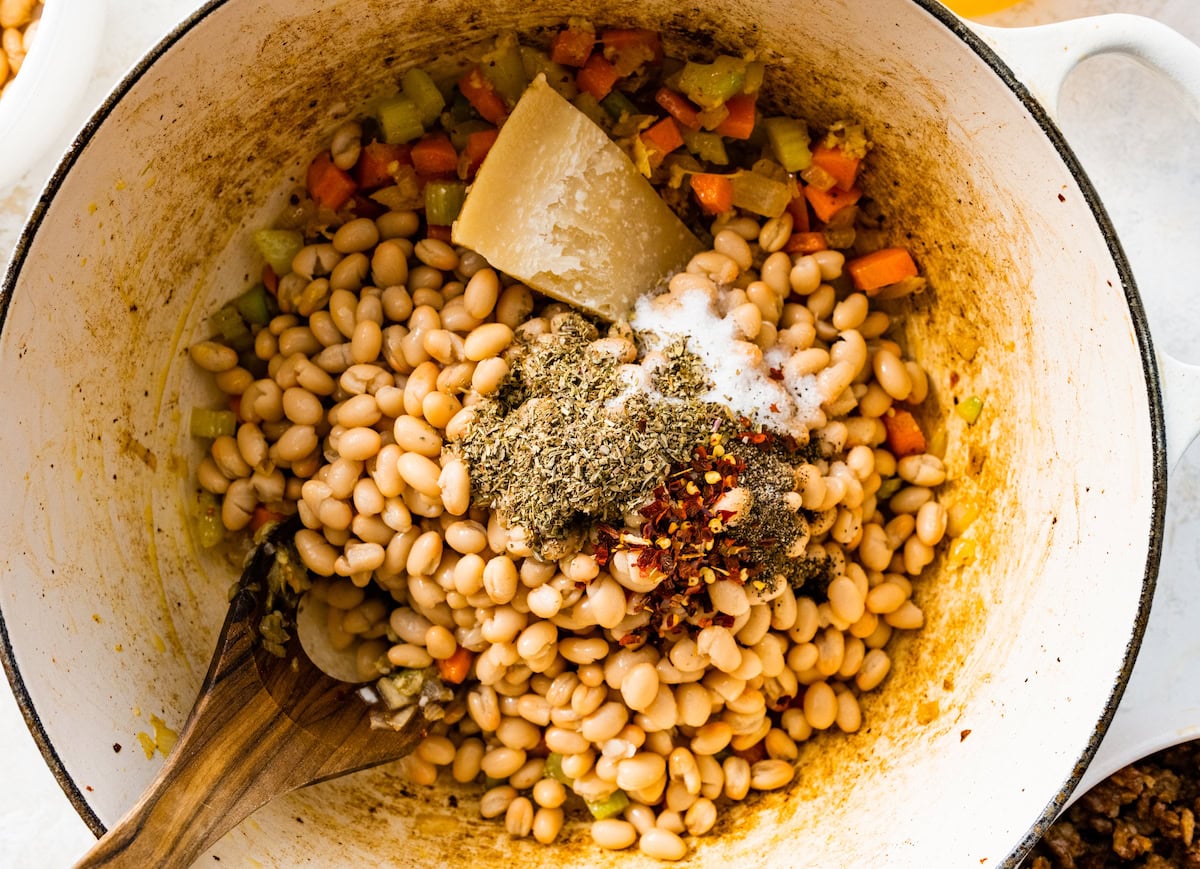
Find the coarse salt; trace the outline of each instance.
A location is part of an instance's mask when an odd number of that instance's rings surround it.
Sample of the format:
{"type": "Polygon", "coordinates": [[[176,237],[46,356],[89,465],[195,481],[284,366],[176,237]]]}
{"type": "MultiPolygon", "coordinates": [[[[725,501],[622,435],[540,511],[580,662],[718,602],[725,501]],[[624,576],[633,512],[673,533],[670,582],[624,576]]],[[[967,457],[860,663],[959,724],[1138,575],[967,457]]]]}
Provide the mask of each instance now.
{"type": "Polygon", "coordinates": [[[716,310],[714,294],[703,289],[692,288],[654,296],[642,296],[636,302],[632,323],[649,349],[659,349],[671,340],[686,337],[688,351],[697,355],[714,386],[699,399],[725,405],[736,413],[768,428],[805,439],[810,428],[824,423],[816,377],[809,374],[798,379],[778,380],[771,377],[771,367],[781,370],[787,351],[775,347],[765,356],[757,346],[743,339],[734,320],[720,315],[716,310]]]}

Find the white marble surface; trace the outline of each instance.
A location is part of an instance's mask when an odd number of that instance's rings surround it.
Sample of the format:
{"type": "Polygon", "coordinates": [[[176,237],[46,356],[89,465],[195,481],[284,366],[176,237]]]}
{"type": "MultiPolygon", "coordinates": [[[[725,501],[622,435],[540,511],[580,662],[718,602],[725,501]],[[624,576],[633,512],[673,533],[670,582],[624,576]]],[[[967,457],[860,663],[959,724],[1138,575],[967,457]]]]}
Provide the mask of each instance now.
{"type": "MultiPolygon", "coordinates": [[[[1147,307],[1158,347],[1191,362],[1200,362],[1200,312],[1193,261],[1200,210],[1200,124],[1170,87],[1152,74],[1122,59],[1102,58],[1085,63],[1069,80],[1061,105],[1061,125],[1104,199],[1129,255],[1147,307]]],[[[1200,447],[1192,448],[1171,477],[1166,548],[1150,626],[1137,667],[1097,761],[1102,764],[1117,756],[1134,733],[1138,712],[1169,697],[1173,705],[1200,718],[1200,691],[1187,676],[1196,655],[1179,655],[1186,638],[1200,637],[1194,629],[1200,605],[1192,600],[1200,571],[1200,447]]],[[[0,868],[69,866],[93,839],[58,787],[39,754],[9,691],[0,687],[0,743],[4,748],[0,774],[0,868]]],[[[134,61],[200,4],[200,0],[64,0],[78,3],[106,2],[109,8],[102,52],[90,89],[74,109],[68,129],[77,129],[134,61]]],[[[1194,0],[1025,0],[1010,9],[989,17],[988,23],[1006,26],[1037,24],[1090,14],[1132,12],[1155,17],[1200,43],[1200,4],[1194,0]]],[[[54,148],[16,185],[0,191],[0,269],[7,262],[25,217],[71,135],[64,133],[54,148]]],[[[1189,640],[1200,652],[1200,639],[1189,640]]],[[[1179,738],[1194,734],[1180,729],[1179,738]]]]}

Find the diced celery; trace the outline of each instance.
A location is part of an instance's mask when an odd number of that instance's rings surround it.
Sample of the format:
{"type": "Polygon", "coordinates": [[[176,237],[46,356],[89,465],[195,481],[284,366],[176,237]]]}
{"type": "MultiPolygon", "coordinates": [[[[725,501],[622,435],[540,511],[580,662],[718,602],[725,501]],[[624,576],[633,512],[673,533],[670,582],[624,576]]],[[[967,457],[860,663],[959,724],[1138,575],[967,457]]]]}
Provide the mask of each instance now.
{"type": "Polygon", "coordinates": [[[235,346],[238,341],[249,334],[249,330],[242,316],[233,304],[226,304],[220,308],[209,318],[211,323],[219,332],[224,341],[237,349],[242,349],[235,346]]]}
{"type": "Polygon", "coordinates": [[[498,38],[495,49],[484,56],[480,64],[484,74],[495,88],[498,94],[512,107],[519,100],[529,82],[517,40],[513,33],[505,33],[498,38]]]}
{"type": "Polygon", "coordinates": [[[493,125],[479,119],[469,119],[456,124],[447,131],[455,150],[461,153],[467,146],[468,139],[471,133],[486,130],[493,129],[493,125]]]}
{"type": "Polygon", "coordinates": [[[578,93],[574,74],[565,67],[551,60],[545,52],[529,46],[522,45],[519,49],[527,81],[531,81],[539,74],[544,74],[549,85],[567,100],[573,100],[578,93]]]}
{"type": "Polygon", "coordinates": [[[778,162],[789,172],[798,172],[808,168],[812,163],[812,154],[810,148],[810,139],[807,127],[803,121],[787,117],[772,117],[764,120],[763,124],[769,144],[778,162]]]}
{"type": "Polygon", "coordinates": [[[461,93],[456,87],[452,96],[452,100],[446,111],[452,124],[470,119],[478,119],[478,114],[468,100],[461,93]]]}
{"type": "Polygon", "coordinates": [[[692,101],[703,108],[714,108],[741,92],[745,83],[746,63],[741,59],[722,55],[717,57],[712,64],[688,62],[679,75],[679,86],[692,101]]]}
{"type": "Polygon", "coordinates": [[[236,433],[237,423],[235,414],[228,410],[216,410],[199,407],[192,407],[189,426],[191,435],[195,437],[214,439],[221,436],[232,436],[236,433]]]}
{"type": "Polygon", "coordinates": [[[404,96],[399,96],[384,101],[377,106],[376,115],[384,141],[389,144],[402,144],[416,139],[425,133],[421,110],[413,100],[404,96]]]}
{"type": "Polygon", "coordinates": [[[788,185],[752,171],[740,171],[731,176],[731,182],[733,189],[733,205],[750,211],[759,215],[771,218],[781,215],[792,198],[788,185]]]}
{"type": "Polygon", "coordinates": [[[194,513],[193,527],[198,544],[203,548],[211,548],[219,544],[224,539],[225,531],[220,514],[220,505],[215,495],[206,491],[199,491],[197,495],[194,513]]]}
{"type": "Polygon", "coordinates": [[[264,360],[259,358],[254,351],[253,346],[247,349],[239,351],[239,366],[247,370],[256,379],[261,379],[268,376],[268,360],[264,360]]]}
{"type": "Polygon", "coordinates": [[[713,108],[701,110],[698,114],[698,119],[702,127],[706,131],[710,131],[714,130],[727,119],[730,113],[725,104],[721,104],[713,108]]]}
{"type": "Polygon", "coordinates": [[[979,418],[983,408],[983,400],[977,396],[971,396],[958,404],[955,409],[957,414],[972,426],[979,418]]]}
{"type": "Polygon", "coordinates": [[[246,322],[252,325],[264,326],[268,324],[273,315],[272,306],[273,300],[262,283],[255,285],[234,300],[233,304],[237,311],[246,322]]]}
{"type": "Polygon", "coordinates": [[[875,494],[878,501],[883,501],[892,497],[900,488],[903,483],[902,479],[898,477],[890,477],[882,482],[875,494]]]}
{"type": "Polygon", "coordinates": [[[723,138],[716,133],[701,131],[694,131],[681,126],[680,131],[686,147],[691,154],[709,163],[722,166],[728,165],[729,161],[723,138]]]}
{"type": "Polygon", "coordinates": [[[599,800],[584,800],[594,819],[601,820],[615,816],[629,806],[630,800],[623,790],[619,789],[607,797],[599,800]]]}
{"type": "Polygon", "coordinates": [[[426,184],[424,193],[426,221],[430,224],[447,226],[452,224],[460,212],[466,195],[466,186],[463,182],[449,181],[432,181],[426,184]]]}
{"type": "Polygon", "coordinates": [[[401,82],[403,95],[417,107],[422,125],[427,126],[436,121],[445,106],[445,99],[431,78],[424,70],[414,67],[405,72],[401,82]]]}
{"type": "Polygon", "coordinates": [[[295,256],[303,246],[303,234],[297,230],[275,229],[259,229],[253,233],[253,240],[258,250],[276,275],[282,276],[292,272],[291,263],[295,256]]]}
{"type": "MultiPolygon", "coordinates": [[[[844,250],[852,247],[857,237],[856,229],[852,226],[843,228],[826,228],[824,231],[825,241],[829,248],[837,250],[844,250]]],[[[849,211],[854,209],[854,206],[848,206],[841,211],[849,211]]]]}
{"type": "Polygon", "coordinates": [[[573,780],[568,777],[563,771],[562,766],[562,754],[556,752],[552,752],[545,758],[543,775],[556,780],[565,785],[569,786],[573,784],[573,780]]]}
{"type": "Polygon", "coordinates": [[[588,118],[603,128],[611,121],[607,113],[593,96],[586,92],[580,92],[572,101],[573,105],[588,118]]]}
{"type": "Polygon", "coordinates": [[[619,120],[623,115],[630,116],[638,114],[638,109],[624,93],[614,90],[599,103],[613,120],[619,120]]]}
{"type": "Polygon", "coordinates": [[[757,92],[761,89],[765,75],[766,64],[761,61],[753,61],[746,64],[743,92],[748,94],[752,94],[757,92]]]}
{"type": "Polygon", "coordinates": [[[394,686],[401,695],[411,697],[419,694],[425,682],[425,673],[423,669],[405,668],[395,672],[388,677],[394,686]]]}

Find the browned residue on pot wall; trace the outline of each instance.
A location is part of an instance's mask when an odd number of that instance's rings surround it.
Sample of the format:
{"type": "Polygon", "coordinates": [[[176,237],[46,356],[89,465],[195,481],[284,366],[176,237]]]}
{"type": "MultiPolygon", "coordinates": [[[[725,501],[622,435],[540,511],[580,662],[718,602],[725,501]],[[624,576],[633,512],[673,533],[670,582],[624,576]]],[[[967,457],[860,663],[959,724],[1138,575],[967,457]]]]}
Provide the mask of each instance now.
{"type": "MultiPolygon", "coordinates": [[[[169,50],[114,113],[113,171],[105,164],[80,180],[95,207],[72,218],[100,240],[77,286],[53,288],[86,301],[67,305],[49,291],[38,295],[38,314],[92,362],[61,388],[87,399],[87,412],[66,435],[82,484],[107,511],[96,515],[96,539],[121,539],[124,576],[154,570],[157,600],[147,602],[146,581],[105,587],[105,629],[127,646],[122,684],[134,673],[147,711],[178,727],[198,686],[216,633],[233,567],[193,549],[187,530],[186,501],[197,449],[185,436],[191,404],[210,399],[186,361],[185,344],[206,333],[205,315],[254,278],[243,235],[273,199],[296,184],[308,156],[344,117],[374,96],[394,92],[402,71],[417,63],[450,66],[460,51],[481,44],[502,26],[530,33],[586,11],[568,0],[500,8],[496,0],[401,4],[392,0],[332,1],[313,19],[297,12],[320,4],[247,0],[242,31],[220,31],[229,17],[219,8],[186,36],[223,49],[194,52],[186,62],[169,50]],[[155,652],[150,637],[167,637],[170,653],[155,652]],[[264,35],[258,19],[282,19],[264,35]]],[[[942,100],[952,82],[932,80],[883,42],[870,59],[838,41],[815,38],[838,12],[833,4],[778,3],[770,12],[744,1],[700,6],[622,1],[587,5],[593,21],[660,28],[674,54],[754,51],[768,61],[770,98],[823,127],[843,117],[862,121],[877,144],[864,185],[888,217],[879,240],[909,245],[930,281],[929,292],[894,309],[906,315],[905,340],[930,374],[931,396],[920,414],[927,431],[947,430],[948,500],[984,507],[967,535],[975,551],[953,565],[940,558],[914,593],[927,616],[927,628],[893,644],[894,668],[883,688],[863,701],[865,727],[855,735],[825,734],[805,745],[795,785],[726,811],[714,835],[700,839],[684,865],[792,866],[797,836],[820,840],[856,797],[855,781],[878,782],[934,743],[953,746],[978,724],[963,716],[972,692],[990,677],[981,661],[1003,661],[1003,644],[1026,615],[1021,605],[1050,535],[1050,516],[1025,518],[1016,493],[1036,487],[1038,469],[1012,460],[1031,451],[1038,408],[1031,385],[1044,352],[1023,295],[1030,282],[1028,245],[1039,232],[985,167],[972,166],[971,136],[988,135],[989,116],[953,117],[942,100]],[[973,428],[951,412],[957,398],[986,395],[986,414],[973,428]]],[[[345,861],[400,866],[656,866],[638,855],[600,853],[577,823],[553,849],[508,838],[498,824],[478,819],[476,791],[408,788],[393,771],[381,770],[310,788],[258,813],[214,851],[240,856],[252,832],[251,852],[273,866],[296,863],[335,847],[345,861]]],[[[136,765],[95,784],[100,811],[111,821],[154,769],[136,765]]],[[[86,581],[88,571],[75,567],[46,582],[53,591],[86,581]]],[[[898,2],[869,5],[875,15],[911,8],[898,2]]],[[[992,76],[981,64],[965,65],[962,76],[992,76]]],[[[145,726],[131,717],[127,733],[145,726]]]]}

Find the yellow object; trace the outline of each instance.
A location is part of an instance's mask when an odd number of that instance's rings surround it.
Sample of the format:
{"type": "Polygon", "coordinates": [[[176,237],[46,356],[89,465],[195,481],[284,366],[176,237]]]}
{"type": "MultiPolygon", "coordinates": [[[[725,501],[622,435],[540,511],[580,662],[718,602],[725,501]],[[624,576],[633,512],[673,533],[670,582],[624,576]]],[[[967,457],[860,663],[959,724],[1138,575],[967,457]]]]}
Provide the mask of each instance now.
{"type": "Polygon", "coordinates": [[[944,4],[958,15],[965,17],[976,17],[1005,9],[1016,4],[1020,0],[943,0],[944,4]]]}
{"type": "Polygon", "coordinates": [[[481,253],[492,266],[527,283],[532,288],[613,321],[622,317],[640,294],[655,288],[703,247],[606,133],[556,92],[539,76],[528,88],[505,123],[467,195],[462,211],[452,227],[453,241],[481,253]]]}

